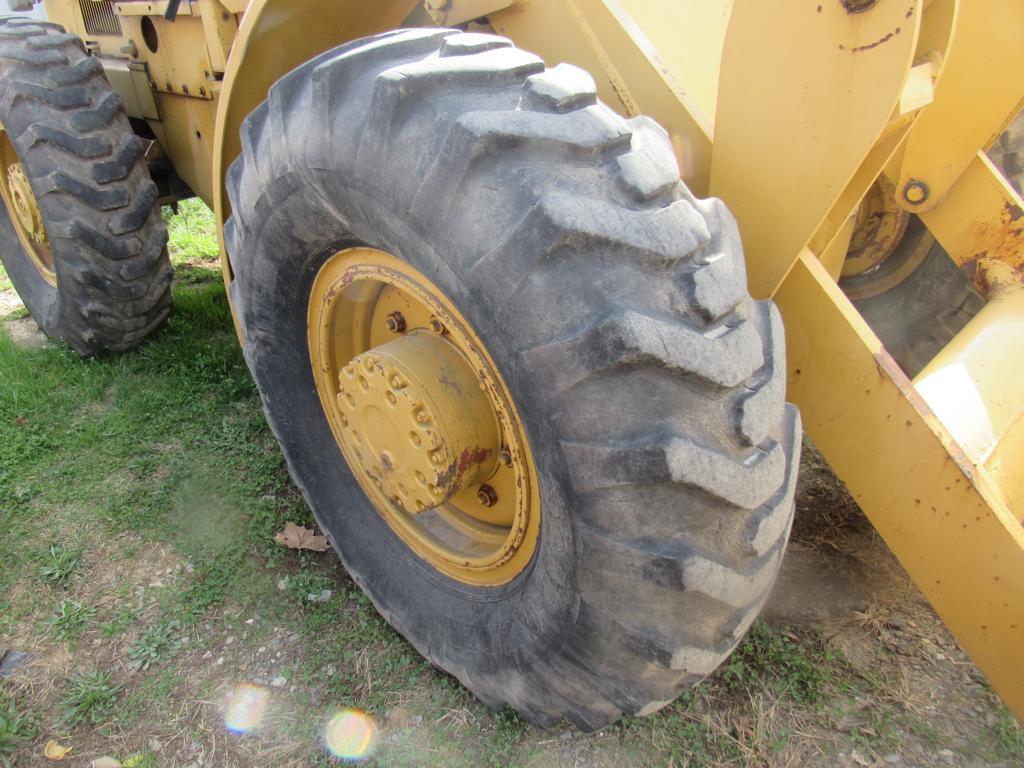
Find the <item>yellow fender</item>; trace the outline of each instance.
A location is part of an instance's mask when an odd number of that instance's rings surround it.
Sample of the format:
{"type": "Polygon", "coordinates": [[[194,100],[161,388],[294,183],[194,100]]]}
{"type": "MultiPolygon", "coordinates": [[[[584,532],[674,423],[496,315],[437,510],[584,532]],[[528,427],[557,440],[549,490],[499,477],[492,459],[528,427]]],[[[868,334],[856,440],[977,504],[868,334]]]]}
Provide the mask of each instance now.
{"type": "MultiPolygon", "coordinates": [[[[216,118],[213,153],[213,200],[222,269],[226,286],[230,286],[232,276],[223,239],[223,225],[230,213],[224,180],[228,168],[241,152],[240,129],[243,119],[264,100],[273,83],[303,62],[342,43],[402,26],[420,6],[419,0],[337,0],[331,3],[320,0],[253,0],[246,10],[228,60],[216,118]]],[[[236,319],[236,330],[241,341],[242,335],[236,319]]]]}

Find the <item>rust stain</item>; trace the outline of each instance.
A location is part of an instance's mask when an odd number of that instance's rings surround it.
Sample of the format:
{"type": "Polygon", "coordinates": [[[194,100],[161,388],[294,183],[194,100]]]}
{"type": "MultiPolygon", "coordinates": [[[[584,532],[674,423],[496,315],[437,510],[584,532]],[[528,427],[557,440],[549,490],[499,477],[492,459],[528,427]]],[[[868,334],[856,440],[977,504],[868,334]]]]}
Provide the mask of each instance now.
{"type": "Polygon", "coordinates": [[[987,218],[976,223],[972,231],[972,240],[975,245],[975,249],[972,255],[960,264],[960,268],[984,293],[988,287],[984,283],[984,270],[979,269],[980,263],[986,260],[1001,261],[1010,266],[1018,280],[1024,281],[1024,209],[1010,201],[1005,201],[997,223],[987,218]]]}
{"type": "Polygon", "coordinates": [[[455,483],[456,487],[460,486],[461,480],[466,471],[473,467],[486,463],[494,451],[489,448],[478,448],[472,450],[468,449],[464,449],[458,459],[455,478],[455,483]]]}
{"type": "Polygon", "coordinates": [[[445,487],[456,474],[457,468],[455,463],[453,463],[442,473],[440,472],[436,473],[435,480],[435,484],[439,487],[445,487]]]}
{"type": "Polygon", "coordinates": [[[448,377],[447,373],[443,373],[438,379],[438,382],[448,389],[450,389],[459,395],[463,394],[457,382],[448,377]]]}
{"type": "Polygon", "coordinates": [[[839,50],[848,50],[852,53],[856,53],[873,49],[886,43],[901,33],[901,28],[897,27],[896,29],[878,40],[874,42],[852,48],[848,48],[842,44],[838,45],[839,50]]]}

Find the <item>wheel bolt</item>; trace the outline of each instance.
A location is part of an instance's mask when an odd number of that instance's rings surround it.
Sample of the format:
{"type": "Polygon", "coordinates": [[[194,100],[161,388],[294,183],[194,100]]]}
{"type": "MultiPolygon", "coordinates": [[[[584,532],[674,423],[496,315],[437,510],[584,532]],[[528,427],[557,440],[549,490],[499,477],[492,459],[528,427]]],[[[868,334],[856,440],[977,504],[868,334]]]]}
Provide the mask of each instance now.
{"type": "Polygon", "coordinates": [[[406,322],[404,317],[400,312],[396,311],[389,314],[386,319],[387,328],[394,333],[403,333],[406,329],[406,322]]]}
{"type": "Polygon", "coordinates": [[[440,335],[443,335],[447,333],[447,330],[443,323],[435,317],[431,317],[431,327],[434,332],[440,335]]]}
{"type": "Polygon", "coordinates": [[[487,507],[493,506],[497,503],[498,499],[496,491],[490,485],[484,484],[479,487],[477,496],[480,503],[487,507]]]}
{"type": "Polygon", "coordinates": [[[508,466],[512,463],[512,457],[510,452],[506,449],[502,449],[499,454],[499,459],[503,465],[508,466]]]}

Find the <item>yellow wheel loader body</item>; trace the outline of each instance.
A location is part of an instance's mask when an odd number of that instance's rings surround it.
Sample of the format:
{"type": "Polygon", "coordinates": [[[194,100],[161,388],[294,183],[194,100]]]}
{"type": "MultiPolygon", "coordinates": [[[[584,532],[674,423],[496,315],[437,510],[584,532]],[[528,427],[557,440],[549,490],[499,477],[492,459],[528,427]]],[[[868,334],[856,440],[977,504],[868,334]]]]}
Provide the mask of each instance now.
{"type": "MultiPolygon", "coordinates": [[[[696,194],[721,197],[736,217],[744,240],[750,287],[755,298],[774,298],[783,313],[788,339],[788,398],[799,405],[807,431],[920,589],[1019,719],[1024,711],[1024,461],[1024,202],[983,154],[1021,109],[1024,98],[1024,0],[907,0],[495,0],[199,0],[171,2],[45,0],[48,16],[85,39],[133,116],[153,133],[152,156],[164,156],[180,180],[215,209],[220,229],[230,212],[224,186],[225,171],[241,151],[240,123],[266,97],[269,87],[297,65],[341,43],[403,26],[460,25],[488,28],[551,62],[569,62],[592,73],[601,98],[626,117],[648,114],[668,129],[684,180],[696,194]],[[837,284],[860,203],[882,176],[902,209],[918,216],[987,300],[986,306],[914,380],[909,380],[837,284]]],[[[230,292],[232,276],[224,255],[224,276],[230,292]]]]}

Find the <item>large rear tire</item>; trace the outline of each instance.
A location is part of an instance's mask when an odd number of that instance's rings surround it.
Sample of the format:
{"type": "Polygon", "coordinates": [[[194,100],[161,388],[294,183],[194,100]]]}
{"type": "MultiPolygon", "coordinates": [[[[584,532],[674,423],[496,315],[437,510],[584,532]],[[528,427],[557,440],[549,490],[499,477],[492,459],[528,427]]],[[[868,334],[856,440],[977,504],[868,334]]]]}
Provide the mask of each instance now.
{"type": "Polygon", "coordinates": [[[157,192],[143,156],[146,143],[133,133],[120,98],[111,88],[97,59],[87,54],[80,39],[56,25],[19,18],[1,18],[0,25],[0,141],[4,206],[0,204],[0,259],[33,318],[51,338],[62,340],[81,354],[127,350],[139,344],[164,324],[171,306],[171,270],[167,250],[167,230],[157,203],[157,192]]]}
{"type": "Polygon", "coordinates": [[[321,55],[280,80],[242,126],[243,153],[227,173],[232,212],[224,232],[234,277],[230,292],[245,335],[244,352],[293,476],[351,574],[381,612],[420,652],[494,707],[509,704],[533,722],[547,726],[564,717],[583,729],[599,729],[625,713],[652,713],[712,671],[733,649],[755,617],[774,581],[791,525],[801,431],[796,409],[786,404],[782,320],[772,304],[749,299],[737,226],[719,200],[696,200],[682,184],[667,134],[646,117],[625,121],[597,101],[592,78],[567,64],[550,69],[503,38],[445,30],[408,30],[357,41],[321,55]],[[326,264],[356,246],[390,253],[433,282],[481,338],[513,398],[536,464],[541,518],[536,553],[515,576],[493,587],[466,583],[416,555],[385,521],[346,465],[321,403],[312,367],[307,322],[312,287],[326,264]]]}

